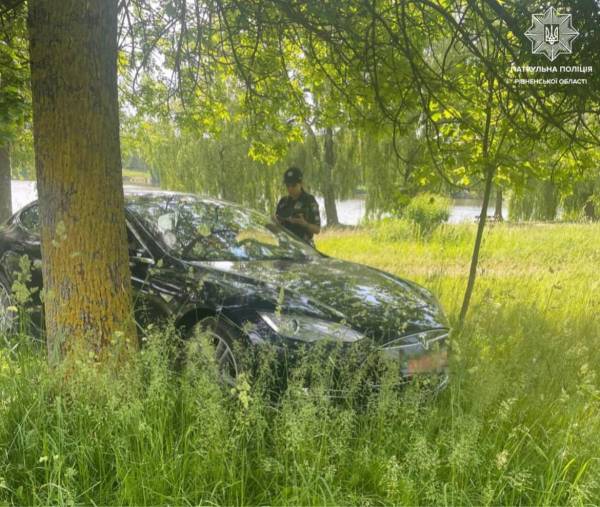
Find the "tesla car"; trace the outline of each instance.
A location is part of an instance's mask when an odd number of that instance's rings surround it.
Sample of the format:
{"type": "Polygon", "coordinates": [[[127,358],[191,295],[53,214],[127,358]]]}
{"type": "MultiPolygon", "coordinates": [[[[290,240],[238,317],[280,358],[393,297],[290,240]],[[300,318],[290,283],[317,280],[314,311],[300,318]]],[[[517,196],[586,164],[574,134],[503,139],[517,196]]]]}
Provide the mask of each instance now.
{"type": "MultiPolygon", "coordinates": [[[[436,298],[426,289],[412,282],[374,268],[329,257],[308,245],[263,214],[231,203],[182,193],[154,191],[136,192],[126,191],[126,217],[136,318],[141,328],[155,322],[170,320],[189,337],[198,326],[210,332],[217,341],[217,357],[223,371],[232,376],[238,373],[235,343],[257,346],[267,343],[278,345],[308,345],[327,340],[350,347],[366,343],[397,363],[402,376],[408,379],[419,373],[439,373],[440,382],[444,383],[447,360],[448,323],[436,298]]],[[[14,305],[11,289],[22,268],[22,258],[26,255],[30,261],[31,312],[43,323],[40,296],[42,284],[38,202],[33,202],[13,215],[0,230],[0,334],[15,325],[14,305]]]]}

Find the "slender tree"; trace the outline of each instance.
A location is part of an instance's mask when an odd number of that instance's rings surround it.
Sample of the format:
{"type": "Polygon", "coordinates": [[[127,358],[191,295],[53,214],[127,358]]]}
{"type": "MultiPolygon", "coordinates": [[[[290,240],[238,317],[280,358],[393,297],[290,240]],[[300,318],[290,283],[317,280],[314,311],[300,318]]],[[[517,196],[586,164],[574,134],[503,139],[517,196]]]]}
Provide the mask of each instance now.
{"type": "Polygon", "coordinates": [[[324,193],[324,201],[327,220],[327,226],[333,226],[338,225],[339,221],[336,207],[335,196],[335,191],[333,181],[333,171],[335,164],[334,139],[332,127],[330,127],[325,128],[324,151],[324,160],[323,175],[324,183],[323,187],[324,193]]]}
{"type": "Polygon", "coordinates": [[[0,145],[0,224],[9,218],[12,213],[11,178],[10,155],[8,142],[0,145]]]}
{"type": "Polygon", "coordinates": [[[496,185],[495,203],[494,214],[494,219],[498,221],[504,221],[503,212],[503,191],[501,185],[496,185]]]}
{"type": "Polygon", "coordinates": [[[127,339],[133,326],[121,169],[117,91],[117,0],[90,2],[82,0],[30,0],[28,21],[30,47],[35,149],[40,209],[45,315],[49,358],[52,364],[60,358],[91,352],[103,361],[111,352],[128,350],[127,339]]]}

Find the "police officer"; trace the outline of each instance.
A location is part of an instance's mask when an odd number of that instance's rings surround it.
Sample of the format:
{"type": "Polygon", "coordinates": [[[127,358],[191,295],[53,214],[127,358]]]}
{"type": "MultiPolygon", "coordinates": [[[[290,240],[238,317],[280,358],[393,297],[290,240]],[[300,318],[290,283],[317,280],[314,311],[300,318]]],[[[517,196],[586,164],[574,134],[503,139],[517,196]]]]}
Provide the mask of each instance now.
{"type": "Polygon", "coordinates": [[[302,171],[297,167],[293,166],[288,168],[284,175],[283,179],[288,191],[288,196],[282,197],[278,203],[275,216],[278,222],[284,227],[295,234],[309,244],[314,246],[313,237],[314,234],[319,234],[321,225],[319,207],[315,197],[303,190],[302,171]]]}

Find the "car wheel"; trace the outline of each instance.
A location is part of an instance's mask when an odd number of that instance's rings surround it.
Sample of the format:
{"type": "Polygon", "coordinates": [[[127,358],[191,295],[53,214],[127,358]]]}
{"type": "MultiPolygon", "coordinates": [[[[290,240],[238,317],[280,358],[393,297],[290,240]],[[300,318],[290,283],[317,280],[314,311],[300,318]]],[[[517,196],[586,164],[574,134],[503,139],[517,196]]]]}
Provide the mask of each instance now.
{"type": "Polygon", "coordinates": [[[203,319],[195,324],[192,330],[192,337],[196,338],[201,335],[208,336],[214,349],[214,358],[220,379],[225,385],[234,386],[240,369],[233,350],[233,344],[239,335],[236,331],[234,327],[221,318],[211,316],[203,319]]]}
{"type": "Polygon", "coordinates": [[[4,283],[0,281],[0,336],[4,337],[16,331],[18,315],[15,309],[15,307],[11,292],[4,283]]]}

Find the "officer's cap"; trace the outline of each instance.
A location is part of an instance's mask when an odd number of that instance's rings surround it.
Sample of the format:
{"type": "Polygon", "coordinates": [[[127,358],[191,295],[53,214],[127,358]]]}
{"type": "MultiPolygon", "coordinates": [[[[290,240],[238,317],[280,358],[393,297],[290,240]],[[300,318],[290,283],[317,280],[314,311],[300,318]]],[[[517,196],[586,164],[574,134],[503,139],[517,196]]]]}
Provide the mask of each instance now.
{"type": "Polygon", "coordinates": [[[293,185],[301,181],[303,177],[302,172],[298,167],[292,166],[285,171],[283,179],[286,185],[293,185]]]}

